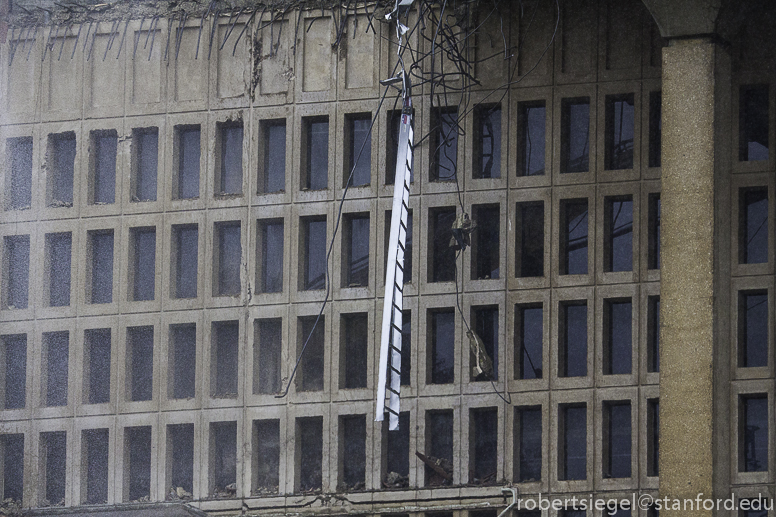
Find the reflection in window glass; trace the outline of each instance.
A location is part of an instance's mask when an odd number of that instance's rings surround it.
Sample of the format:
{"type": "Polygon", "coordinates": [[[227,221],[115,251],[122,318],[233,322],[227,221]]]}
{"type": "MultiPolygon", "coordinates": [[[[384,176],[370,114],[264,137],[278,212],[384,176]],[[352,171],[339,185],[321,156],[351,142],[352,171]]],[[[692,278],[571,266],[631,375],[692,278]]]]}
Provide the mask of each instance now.
{"type": "Polygon", "coordinates": [[[546,125],[546,110],[544,101],[535,102],[519,103],[519,130],[518,140],[520,159],[518,170],[518,176],[545,175],[546,125]]]}
{"type": "Polygon", "coordinates": [[[739,296],[738,318],[739,344],[739,367],[763,367],[768,365],[768,297],[767,292],[741,292],[739,296]]]}
{"type": "Polygon", "coordinates": [[[451,181],[455,180],[457,172],[458,132],[458,113],[456,108],[436,111],[435,122],[432,130],[430,147],[433,160],[430,169],[430,181],[451,181]]]}
{"type": "Polygon", "coordinates": [[[562,103],[561,122],[561,173],[567,173],[587,172],[589,168],[589,126],[590,122],[589,97],[577,99],[564,99],[562,103]]]}
{"type": "Polygon", "coordinates": [[[588,204],[586,199],[570,200],[562,203],[562,220],[561,247],[562,251],[561,258],[561,274],[587,274],[588,270],[588,204]]]}
{"type": "Polygon", "coordinates": [[[633,271],[633,202],[631,197],[625,198],[606,199],[605,248],[606,253],[605,262],[605,270],[610,272],[633,271]]]}
{"type": "Polygon", "coordinates": [[[768,261],[768,195],[767,188],[756,188],[754,189],[741,189],[739,196],[739,263],[746,264],[764,263],[768,261]]]}
{"type": "Polygon", "coordinates": [[[634,94],[607,96],[606,103],[605,147],[606,169],[608,170],[633,168],[634,124],[634,94]]]}
{"type": "Polygon", "coordinates": [[[606,330],[604,353],[604,374],[631,374],[632,362],[632,305],[631,300],[625,301],[606,301],[605,332],[606,330]]]}
{"type": "Polygon", "coordinates": [[[515,460],[516,478],[521,482],[541,480],[542,456],[542,414],[541,407],[516,408],[516,426],[518,430],[517,443],[517,452],[515,460]]]}
{"type": "Polygon", "coordinates": [[[587,375],[587,336],[588,332],[587,325],[587,305],[583,303],[562,304],[560,338],[560,352],[558,369],[560,377],[574,377],[587,375]]]}
{"type": "Polygon", "coordinates": [[[264,155],[263,188],[259,193],[270,193],[281,192],[285,190],[286,152],[286,124],[285,120],[280,120],[265,123],[264,128],[264,155]]]}
{"type": "Polygon", "coordinates": [[[473,171],[473,178],[499,178],[501,167],[501,106],[480,107],[477,112],[476,121],[477,138],[475,145],[477,146],[473,171]]]}
{"type": "Polygon", "coordinates": [[[313,118],[305,120],[306,142],[306,165],[302,185],[302,190],[322,190],[328,188],[329,121],[327,117],[313,118]]]}
{"type": "Polygon", "coordinates": [[[742,86],[740,90],[739,103],[739,161],[745,161],[767,160],[769,156],[769,94],[767,85],[756,85],[754,86],[742,86]]]}
{"type": "Polygon", "coordinates": [[[428,380],[430,384],[445,384],[454,382],[455,350],[455,314],[453,310],[431,312],[431,345],[429,349],[430,355],[429,359],[430,369],[428,380]]]}
{"type": "Polygon", "coordinates": [[[739,431],[739,472],[764,472],[768,470],[768,400],[766,395],[741,397],[740,402],[739,431]]]}
{"type": "Polygon", "coordinates": [[[613,403],[605,405],[605,431],[606,435],[605,444],[605,460],[603,476],[607,478],[626,478],[631,477],[631,405],[629,401],[624,403],[613,403]]]}
{"type": "Polygon", "coordinates": [[[559,408],[560,413],[559,417],[561,422],[559,437],[559,447],[561,454],[559,480],[583,480],[587,478],[586,470],[587,434],[587,415],[585,406],[566,406],[559,408]]]}

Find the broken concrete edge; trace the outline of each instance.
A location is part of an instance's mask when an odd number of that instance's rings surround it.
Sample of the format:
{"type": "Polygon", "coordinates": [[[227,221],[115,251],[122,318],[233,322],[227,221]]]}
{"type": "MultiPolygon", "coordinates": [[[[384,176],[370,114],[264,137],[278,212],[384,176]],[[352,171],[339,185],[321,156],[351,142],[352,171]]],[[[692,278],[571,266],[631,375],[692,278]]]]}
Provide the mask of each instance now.
{"type": "Polygon", "coordinates": [[[56,507],[25,509],[19,514],[26,517],[47,516],[64,516],[87,515],[91,517],[208,517],[207,513],[190,505],[178,502],[170,503],[135,503],[107,505],[65,507],[56,507]]]}

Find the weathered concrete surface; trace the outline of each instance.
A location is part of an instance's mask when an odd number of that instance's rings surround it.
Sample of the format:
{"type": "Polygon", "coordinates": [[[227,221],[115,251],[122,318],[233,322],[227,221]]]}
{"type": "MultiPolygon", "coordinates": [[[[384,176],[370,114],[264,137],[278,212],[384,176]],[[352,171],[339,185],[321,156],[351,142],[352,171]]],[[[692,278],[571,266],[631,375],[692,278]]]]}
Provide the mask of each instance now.
{"type": "Polygon", "coordinates": [[[661,34],[664,38],[674,38],[691,36],[701,34],[711,34],[715,32],[715,25],[721,4],[721,0],[643,0],[643,2],[652,15],[660,30],[661,34]]]}

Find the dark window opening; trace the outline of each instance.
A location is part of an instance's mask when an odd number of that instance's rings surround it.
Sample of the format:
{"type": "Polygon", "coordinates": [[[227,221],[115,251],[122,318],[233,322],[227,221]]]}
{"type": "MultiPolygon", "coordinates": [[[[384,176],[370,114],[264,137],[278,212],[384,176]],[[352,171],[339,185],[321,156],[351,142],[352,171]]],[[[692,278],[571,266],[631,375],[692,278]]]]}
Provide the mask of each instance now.
{"type": "Polygon", "coordinates": [[[39,506],[64,506],[65,501],[66,485],[67,438],[65,431],[55,431],[53,432],[45,432],[40,434],[40,452],[39,456],[41,464],[38,471],[43,475],[41,480],[43,486],[39,487],[39,493],[42,497],[39,506]]]}
{"type": "Polygon", "coordinates": [[[48,332],[43,334],[42,382],[41,391],[42,398],[41,404],[48,407],[59,406],[66,406],[68,402],[68,375],[69,353],[69,334],[66,330],[57,332],[48,332]]]}
{"type": "Polygon", "coordinates": [[[739,398],[739,463],[738,468],[739,472],[764,472],[768,470],[768,410],[768,402],[767,395],[747,395],[739,398]]]}
{"type": "Polygon", "coordinates": [[[451,309],[447,310],[429,311],[430,334],[429,339],[431,345],[428,349],[429,355],[427,363],[427,384],[446,384],[454,382],[455,352],[455,312],[451,309]]]}
{"type": "Polygon", "coordinates": [[[542,410],[540,406],[515,408],[514,420],[515,437],[514,478],[520,482],[540,481],[542,477],[542,410]]]}
{"type": "Polygon", "coordinates": [[[474,179],[501,178],[501,140],[502,136],[501,125],[502,112],[500,104],[492,106],[481,106],[476,110],[475,119],[475,129],[476,133],[474,141],[475,149],[475,156],[473,166],[473,175],[474,179]]]}
{"type": "Polygon", "coordinates": [[[340,376],[339,385],[340,389],[367,388],[367,366],[369,342],[368,313],[357,313],[355,314],[342,314],[340,332],[341,336],[340,353],[340,376]]]}
{"type": "Polygon", "coordinates": [[[342,244],[343,248],[342,255],[344,259],[342,275],[342,287],[366,287],[369,283],[370,218],[368,213],[364,214],[350,214],[345,216],[342,244]]]}
{"type": "Polygon", "coordinates": [[[241,291],[241,272],[242,258],[241,235],[241,222],[232,222],[216,223],[214,227],[216,237],[215,241],[217,246],[212,255],[217,259],[217,276],[214,280],[213,290],[215,296],[238,296],[241,291]]]}
{"type": "Polygon", "coordinates": [[[89,231],[88,243],[90,260],[88,265],[90,266],[89,277],[90,282],[88,286],[87,299],[93,304],[111,303],[113,299],[112,295],[113,289],[114,233],[110,230],[106,231],[89,231]]]}
{"type": "Polygon", "coordinates": [[[167,477],[170,489],[175,491],[175,496],[180,499],[187,499],[192,497],[193,489],[194,465],[194,424],[174,424],[167,426],[167,477]]]}
{"type": "Polygon", "coordinates": [[[340,472],[340,480],[337,491],[356,491],[365,489],[366,467],[366,420],[365,415],[353,415],[351,416],[339,416],[339,422],[340,432],[339,436],[340,472]]]}
{"type": "Polygon", "coordinates": [[[519,230],[515,232],[516,241],[516,261],[515,265],[516,277],[544,277],[544,203],[540,201],[519,203],[516,206],[516,226],[519,230]]]}
{"type": "Polygon", "coordinates": [[[604,375],[630,374],[632,370],[632,303],[630,299],[623,300],[604,300],[604,352],[603,371],[604,375]]]}
{"type": "Polygon", "coordinates": [[[24,465],[24,434],[10,434],[0,435],[0,465],[3,471],[2,484],[2,494],[3,501],[9,500],[21,502],[23,499],[24,465]]]}
{"type": "Polygon", "coordinates": [[[305,217],[300,220],[300,248],[301,252],[300,261],[301,272],[300,276],[301,280],[300,290],[318,290],[325,289],[327,261],[326,257],[327,249],[327,225],[325,217],[305,217]]]}
{"type": "Polygon", "coordinates": [[[662,93],[659,91],[650,92],[649,101],[649,118],[648,167],[661,167],[662,137],[662,93]]]}
{"type": "Polygon", "coordinates": [[[173,252],[174,256],[170,263],[174,268],[171,275],[175,283],[171,287],[173,298],[196,298],[198,289],[198,243],[199,237],[197,225],[181,225],[172,227],[174,249],[173,252]]]}
{"type": "Polygon", "coordinates": [[[323,417],[318,417],[296,418],[296,448],[295,452],[297,469],[296,492],[306,492],[322,488],[323,429],[323,417]]]}
{"type": "Polygon", "coordinates": [[[239,339],[239,321],[224,321],[222,322],[213,322],[212,326],[211,359],[211,398],[236,398],[238,394],[238,361],[239,339]]]}
{"type": "Polygon", "coordinates": [[[152,426],[125,427],[124,442],[124,502],[137,502],[150,498],[151,480],[152,436],[152,426]]]}
{"type": "Polygon", "coordinates": [[[174,165],[175,174],[173,187],[174,199],[195,199],[199,197],[200,181],[201,135],[201,129],[199,125],[184,125],[175,127],[175,147],[173,155],[176,161],[174,165]]]}
{"type": "Polygon", "coordinates": [[[111,328],[104,329],[90,329],[84,331],[84,381],[83,404],[91,404],[106,403],[110,401],[111,339],[111,328]]]}
{"type": "Polygon", "coordinates": [[[587,323],[588,315],[587,304],[583,302],[561,304],[559,336],[559,358],[558,371],[560,377],[575,377],[587,375],[588,337],[588,328],[587,323]]]}
{"type": "Polygon", "coordinates": [[[0,409],[23,409],[26,405],[26,383],[27,377],[26,373],[27,361],[27,334],[22,334],[0,336],[0,375],[3,379],[0,402],[0,409]]]}
{"type": "MultiPolygon", "coordinates": [[[[740,509],[738,514],[742,517],[767,517],[768,513],[767,504],[763,498],[759,498],[755,499],[742,499],[739,505],[740,509]]],[[[658,515],[654,517],[660,517],[658,515]]]]}
{"type": "MultiPolygon", "coordinates": [[[[397,162],[398,147],[399,145],[398,139],[400,134],[402,119],[402,110],[387,110],[387,125],[389,136],[386,140],[386,158],[385,185],[394,185],[397,162]]],[[[410,181],[414,183],[414,152],[413,159],[410,165],[410,181]]],[[[414,117],[414,108],[412,117],[414,117]]]]}
{"type": "MultiPolygon", "coordinates": [[[[413,211],[408,209],[407,216],[406,231],[405,235],[403,273],[403,284],[412,283],[413,246],[412,238],[413,236],[413,211]]],[[[387,258],[390,241],[390,230],[392,215],[392,209],[385,212],[385,218],[384,247],[385,251],[384,255],[387,268],[387,258]]]]}
{"type": "Polygon", "coordinates": [[[738,367],[764,367],[768,365],[768,354],[769,350],[768,341],[768,295],[766,291],[739,292],[738,309],[738,367]]]}
{"type": "Polygon", "coordinates": [[[349,186],[356,187],[369,185],[371,181],[371,133],[370,128],[372,120],[371,114],[346,115],[345,119],[346,129],[346,141],[345,164],[343,172],[344,183],[343,187],[349,186]]]}
{"type": "Polygon", "coordinates": [[[517,331],[515,335],[515,362],[514,379],[541,379],[543,375],[543,342],[544,338],[543,327],[543,305],[529,305],[523,306],[515,305],[515,322],[517,331]]]}
{"type": "Polygon", "coordinates": [[[660,372],[660,296],[648,296],[647,320],[647,344],[648,348],[647,355],[648,356],[647,367],[648,372],[660,372]]]}
{"type": "Polygon", "coordinates": [[[499,311],[498,306],[476,306],[471,309],[472,328],[476,334],[482,341],[486,353],[490,359],[493,367],[492,376],[485,373],[480,374],[475,368],[476,364],[476,359],[473,351],[470,351],[470,365],[471,369],[470,376],[470,381],[482,381],[497,380],[499,366],[498,353],[499,349],[498,345],[499,335],[499,311]]]}
{"type": "Polygon", "coordinates": [[[6,143],[6,182],[5,189],[6,195],[5,210],[19,210],[31,208],[32,190],[32,177],[33,141],[32,137],[19,137],[17,138],[7,138],[6,143]]]}
{"type": "Polygon", "coordinates": [[[127,327],[126,380],[126,393],[128,401],[148,401],[153,399],[154,338],[154,326],[149,326],[127,327]]]}
{"type": "Polygon", "coordinates": [[[769,94],[768,85],[749,85],[740,87],[739,108],[739,161],[752,161],[767,160],[769,156],[769,94]]]}
{"type": "Polygon", "coordinates": [[[401,412],[399,416],[399,428],[395,431],[388,431],[388,419],[384,419],[382,433],[384,446],[383,455],[383,465],[385,465],[383,476],[383,483],[386,488],[405,488],[409,486],[410,424],[410,416],[409,412],[401,412]]]}
{"type": "Polygon", "coordinates": [[[219,157],[217,173],[217,196],[242,195],[243,174],[242,170],[243,162],[243,123],[239,122],[221,123],[217,124],[218,137],[217,144],[217,153],[219,157]]]}
{"type": "Polygon", "coordinates": [[[168,397],[172,399],[180,399],[191,398],[195,397],[196,353],[196,323],[169,325],[170,344],[168,361],[169,365],[167,381],[168,391],[168,397]]]}
{"type": "Polygon", "coordinates": [[[661,199],[659,193],[654,193],[649,195],[648,234],[648,269],[660,269],[661,261],[661,250],[660,246],[661,234],[661,199]]]}
{"type": "Polygon", "coordinates": [[[402,328],[401,335],[402,339],[401,358],[401,386],[410,386],[411,382],[412,355],[411,354],[411,324],[412,318],[410,310],[404,310],[402,313],[402,328]]]}
{"type": "Polygon", "coordinates": [[[519,158],[517,176],[525,176],[544,175],[546,166],[545,162],[546,142],[546,109],[544,100],[534,102],[521,102],[518,106],[518,154],[519,158]]]}
{"type": "Polygon", "coordinates": [[[209,448],[210,452],[209,479],[209,493],[214,497],[235,497],[236,493],[237,465],[237,422],[215,422],[210,424],[210,439],[209,448]]]}
{"type": "Polygon", "coordinates": [[[263,169],[259,171],[259,194],[265,194],[281,192],[285,192],[286,160],[286,123],[285,119],[261,121],[261,130],[263,138],[260,150],[262,154],[259,159],[263,165],[263,169]]]}
{"type": "Polygon", "coordinates": [[[604,404],[603,439],[604,444],[603,473],[603,478],[631,478],[631,452],[632,448],[631,435],[631,402],[613,402],[604,404]]]}
{"type": "Polygon", "coordinates": [[[469,438],[469,472],[468,479],[470,484],[492,484],[497,482],[497,459],[498,437],[498,410],[494,407],[484,409],[470,409],[469,438]]]}
{"type": "Polygon", "coordinates": [[[482,279],[498,279],[500,275],[500,205],[476,205],[473,207],[474,223],[477,225],[472,235],[471,260],[471,280],[482,279]]]}
{"type": "Polygon", "coordinates": [[[130,184],[132,202],[157,201],[158,165],[158,128],[153,128],[132,129],[132,172],[130,184]]]}
{"type": "Polygon", "coordinates": [[[130,232],[131,276],[131,300],[136,301],[154,300],[155,296],[155,271],[156,249],[156,230],[154,226],[147,228],[132,228],[130,232]]]}
{"type": "Polygon", "coordinates": [[[429,235],[432,236],[428,239],[429,249],[428,276],[431,282],[437,282],[454,281],[456,277],[456,251],[449,245],[452,237],[452,226],[456,218],[456,208],[442,208],[440,209],[433,209],[429,211],[429,235]]]}
{"type": "Polygon", "coordinates": [[[322,117],[309,117],[302,120],[303,128],[302,155],[303,159],[301,189],[306,190],[323,190],[328,188],[329,142],[329,123],[327,115],[322,117]]]}
{"type": "Polygon", "coordinates": [[[281,388],[282,333],[282,318],[274,319],[258,319],[254,321],[254,358],[253,369],[254,373],[253,386],[253,394],[272,394],[280,392],[281,388]]]}
{"type": "Polygon", "coordinates": [[[58,134],[52,134],[48,136],[47,157],[47,163],[49,170],[47,193],[48,206],[55,207],[69,207],[73,205],[75,159],[77,150],[75,132],[70,132],[58,134]]]}
{"type": "Polygon", "coordinates": [[[266,293],[282,292],[283,288],[284,256],[284,219],[258,221],[257,253],[257,265],[259,269],[257,276],[257,283],[259,287],[259,292],[266,293]]]}
{"type": "Polygon", "coordinates": [[[768,193],[767,188],[748,188],[739,190],[739,200],[738,259],[740,264],[768,263],[768,236],[769,232],[768,223],[768,193]]]}
{"type": "Polygon", "coordinates": [[[252,491],[253,495],[270,494],[278,493],[279,487],[280,445],[280,420],[255,420],[253,427],[255,445],[253,459],[254,485],[252,491]]]}
{"type": "Polygon", "coordinates": [[[561,173],[577,173],[589,171],[590,119],[590,102],[588,97],[573,99],[563,99],[561,107],[561,173]]]}
{"type": "Polygon", "coordinates": [[[92,131],[90,135],[90,145],[92,150],[90,160],[91,177],[89,184],[89,198],[90,204],[111,204],[115,202],[116,169],[118,146],[118,135],[115,129],[104,131],[92,131]]]}
{"type": "Polygon", "coordinates": [[[70,306],[71,280],[72,246],[72,233],[45,234],[45,259],[44,274],[47,278],[46,285],[48,289],[48,303],[49,307],[70,306]]]}
{"type": "Polygon", "coordinates": [[[25,235],[4,236],[4,255],[3,282],[5,289],[5,294],[3,298],[3,309],[26,309],[28,305],[30,254],[30,235],[25,235]]]}
{"type": "Polygon", "coordinates": [[[583,480],[587,478],[587,413],[585,405],[561,405],[559,409],[559,441],[558,445],[559,451],[559,463],[558,467],[559,475],[559,480],[583,480]]]}
{"type": "Polygon", "coordinates": [[[577,199],[575,200],[565,200],[561,202],[561,225],[560,246],[561,250],[560,257],[560,274],[588,274],[588,199],[577,199]]]}
{"type": "Polygon", "coordinates": [[[296,391],[322,391],[324,383],[324,353],[325,331],[325,319],[322,315],[316,324],[316,315],[298,318],[297,358],[306,343],[306,348],[302,357],[296,377],[296,391]]]}
{"type": "Polygon", "coordinates": [[[451,409],[447,411],[427,411],[425,417],[425,442],[426,446],[425,455],[429,462],[434,463],[437,468],[431,468],[429,463],[425,463],[425,486],[451,485],[453,481],[453,461],[454,445],[453,441],[454,427],[454,413],[451,409]]]}
{"type": "Polygon", "coordinates": [[[647,399],[647,476],[657,476],[659,473],[659,452],[660,432],[659,411],[659,399],[647,399]]]}
{"type": "Polygon", "coordinates": [[[605,139],[605,162],[607,170],[632,169],[633,163],[635,111],[633,94],[606,96],[605,139]]]}
{"type": "Polygon", "coordinates": [[[109,454],[109,429],[90,429],[82,431],[81,440],[82,453],[81,464],[81,503],[86,504],[106,504],[108,500],[108,476],[109,454]]]}
{"type": "Polygon", "coordinates": [[[633,271],[633,199],[629,196],[620,198],[605,198],[604,257],[605,261],[604,268],[607,272],[633,271]]]}
{"type": "Polygon", "coordinates": [[[458,134],[459,129],[458,122],[458,108],[432,109],[432,118],[429,148],[431,157],[430,172],[430,181],[455,181],[457,174],[458,134]]]}

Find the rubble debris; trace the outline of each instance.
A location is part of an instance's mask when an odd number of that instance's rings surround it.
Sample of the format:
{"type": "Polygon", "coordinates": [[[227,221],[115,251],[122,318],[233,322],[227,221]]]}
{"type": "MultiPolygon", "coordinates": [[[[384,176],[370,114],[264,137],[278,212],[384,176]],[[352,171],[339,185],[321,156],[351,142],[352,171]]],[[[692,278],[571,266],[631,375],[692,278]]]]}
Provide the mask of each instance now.
{"type": "Polygon", "coordinates": [[[11,517],[19,517],[23,515],[22,506],[22,501],[11,498],[5,498],[0,505],[0,515],[11,517]]]}
{"type": "Polygon", "coordinates": [[[279,490],[279,485],[273,486],[267,486],[257,487],[252,490],[251,495],[256,496],[273,495],[278,494],[279,490]]]}
{"type": "Polygon", "coordinates": [[[168,492],[167,499],[168,501],[185,500],[189,500],[192,498],[192,494],[184,489],[184,488],[179,486],[177,487],[171,487],[168,492]]]}
{"type": "Polygon", "coordinates": [[[427,456],[416,450],[415,454],[419,458],[433,471],[428,484],[432,486],[437,485],[447,485],[452,484],[453,478],[452,474],[453,468],[451,461],[444,458],[436,458],[432,456],[427,456]]]}
{"type": "Polygon", "coordinates": [[[382,483],[384,488],[405,488],[409,486],[409,476],[402,476],[401,474],[392,471],[386,474],[385,478],[382,483]]]}
{"type": "Polygon", "coordinates": [[[351,485],[344,483],[339,483],[337,487],[337,492],[349,492],[360,491],[365,489],[365,484],[362,480],[362,482],[358,482],[351,485]]]}
{"type": "Polygon", "coordinates": [[[217,487],[213,492],[212,497],[217,498],[232,498],[236,496],[236,483],[231,483],[222,488],[217,487]]]}
{"type": "Polygon", "coordinates": [[[494,483],[497,475],[497,471],[493,471],[493,472],[481,478],[472,477],[470,476],[471,481],[470,484],[477,485],[485,485],[494,483]]]}

